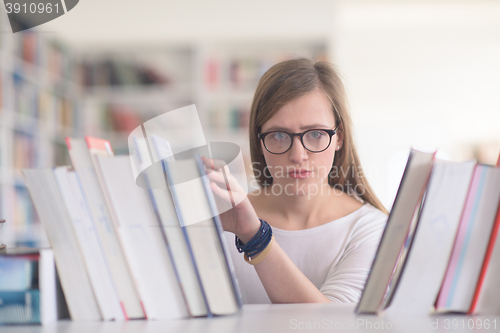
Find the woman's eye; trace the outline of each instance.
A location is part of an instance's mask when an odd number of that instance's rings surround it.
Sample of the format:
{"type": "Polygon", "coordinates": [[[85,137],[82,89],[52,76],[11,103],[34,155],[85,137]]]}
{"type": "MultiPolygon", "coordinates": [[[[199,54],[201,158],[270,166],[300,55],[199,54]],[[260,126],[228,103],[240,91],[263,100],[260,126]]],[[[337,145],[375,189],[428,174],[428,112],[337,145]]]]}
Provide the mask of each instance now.
{"type": "Polygon", "coordinates": [[[311,138],[316,139],[320,138],[324,135],[323,132],[324,131],[310,131],[312,132],[308,132],[308,136],[311,138]]]}
{"type": "Polygon", "coordinates": [[[272,138],[276,140],[283,140],[286,136],[286,134],[281,132],[275,132],[272,134],[272,138]]]}

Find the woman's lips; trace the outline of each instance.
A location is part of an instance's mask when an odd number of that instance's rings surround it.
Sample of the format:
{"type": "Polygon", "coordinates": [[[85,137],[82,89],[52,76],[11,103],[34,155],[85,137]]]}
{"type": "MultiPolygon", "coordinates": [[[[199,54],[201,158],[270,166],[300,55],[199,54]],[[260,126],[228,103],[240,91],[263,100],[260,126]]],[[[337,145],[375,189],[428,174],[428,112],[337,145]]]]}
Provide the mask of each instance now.
{"type": "Polygon", "coordinates": [[[288,173],[291,178],[297,179],[301,179],[309,177],[309,175],[313,172],[311,171],[293,171],[288,173]]]}

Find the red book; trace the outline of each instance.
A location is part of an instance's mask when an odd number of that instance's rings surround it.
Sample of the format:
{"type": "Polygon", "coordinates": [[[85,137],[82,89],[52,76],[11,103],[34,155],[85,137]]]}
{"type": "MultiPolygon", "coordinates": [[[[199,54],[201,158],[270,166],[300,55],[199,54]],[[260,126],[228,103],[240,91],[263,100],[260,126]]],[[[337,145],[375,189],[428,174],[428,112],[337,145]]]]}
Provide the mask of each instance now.
{"type": "MultiPolygon", "coordinates": [[[[471,304],[468,314],[472,314],[476,312],[479,298],[483,285],[484,280],[491,258],[497,238],[498,232],[500,228],[500,202],[495,219],[494,225],[491,233],[487,250],[484,260],[480,275],[477,283],[475,292],[471,304]]],[[[500,168],[500,155],[496,166],[500,168]]]]}
{"type": "Polygon", "coordinates": [[[484,260],[480,275],[477,283],[475,292],[472,300],[470,310],[469,308],[468,314],[472,314],[475,313],[477,305],[483,284],[486,274],[492,255],[496,240],[497,240],[498,232],[500,228],[500,205],[496,215],[496,216],[493,228],[491,233],[487,250],[484,260]]]}

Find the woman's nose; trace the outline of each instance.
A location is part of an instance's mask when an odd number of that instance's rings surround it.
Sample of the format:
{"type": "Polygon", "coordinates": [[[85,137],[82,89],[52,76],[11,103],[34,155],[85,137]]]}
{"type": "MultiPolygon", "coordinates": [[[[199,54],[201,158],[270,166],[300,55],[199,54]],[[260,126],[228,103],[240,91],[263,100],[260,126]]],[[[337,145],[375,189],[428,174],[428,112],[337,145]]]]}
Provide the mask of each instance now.
{"type": "Polygon", "coordinates": [[[301,142],[300,137],[296,136],[293,140],[294,140],[289,152],[290,154],[289,156],[290,160],[296,163],[300,162],[303,160],[308,158],[308,152],[304,147],[301,142]]]}

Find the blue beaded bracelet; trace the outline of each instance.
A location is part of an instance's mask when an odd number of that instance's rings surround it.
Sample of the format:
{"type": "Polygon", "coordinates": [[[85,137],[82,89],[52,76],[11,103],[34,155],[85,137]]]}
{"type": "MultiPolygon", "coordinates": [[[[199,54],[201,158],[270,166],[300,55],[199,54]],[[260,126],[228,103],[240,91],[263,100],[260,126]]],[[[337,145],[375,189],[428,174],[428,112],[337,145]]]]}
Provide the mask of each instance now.
{"type": "Polygon", "coordinates": [[[235,234],[235,244],[239,253],[245,252],[248,257],[252,257],[257,255],[265,249],[271,240],[272,234],[272,229],[270,225],[265,221],[260,218],[261,226],[258,232],[254,236],[247,244],[243,244],[243,243],[235,234]]]}

